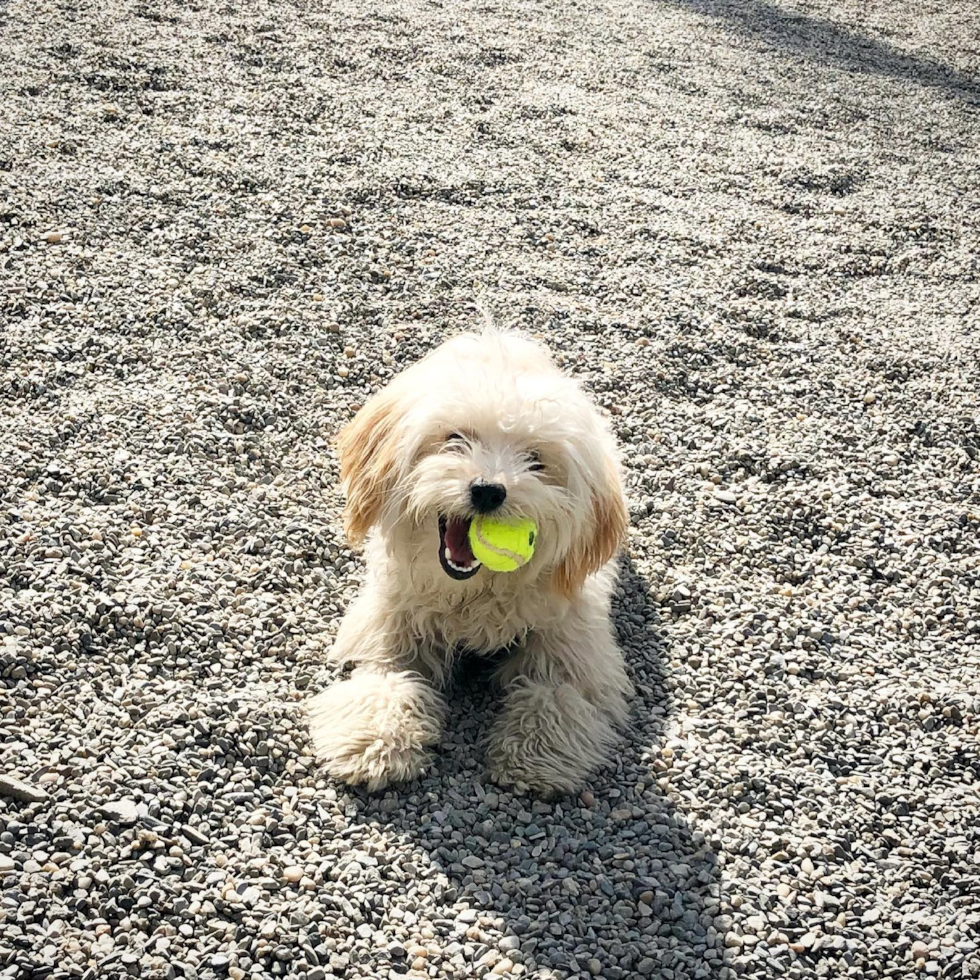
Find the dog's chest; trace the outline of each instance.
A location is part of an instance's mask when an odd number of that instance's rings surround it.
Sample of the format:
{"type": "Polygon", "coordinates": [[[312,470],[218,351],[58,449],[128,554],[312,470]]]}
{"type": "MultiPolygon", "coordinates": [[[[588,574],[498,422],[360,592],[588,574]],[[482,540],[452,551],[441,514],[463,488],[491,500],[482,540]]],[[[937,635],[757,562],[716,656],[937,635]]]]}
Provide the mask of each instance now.
{"type": "Polygon", "coordinates": [[[444,601],[417,611],[416,615],[426,620],[420,635],[439,636],[446,647],[462,649],[481,654],[489,653],[521,643],[530,631],[541,627],[547,618],[547,610],[527,596],[523,597],[515,593],[495,593],[490,590],[450,602],[444,601]]]}

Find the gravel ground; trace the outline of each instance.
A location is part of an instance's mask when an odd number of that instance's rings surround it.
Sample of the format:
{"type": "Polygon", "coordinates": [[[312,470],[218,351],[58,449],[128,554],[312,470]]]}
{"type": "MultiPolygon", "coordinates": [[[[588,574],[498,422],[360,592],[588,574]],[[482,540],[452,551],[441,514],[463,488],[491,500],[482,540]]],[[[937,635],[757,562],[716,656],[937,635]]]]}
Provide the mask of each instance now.
{"type": "Polygon", "coordinates": [[[980,555],[979,12],[974,2],[691,0],[448,3],[394,0],[371,12],[362,2],[11,2],[0,7],[0,772],[23,782],[0,782],[0,978],[524,977],[980,977],[980,555]],[[615,617],[637,690],[633,729],[615,763],[578,797],[545,804],[489,785],[479,743],[494,707],[478,672],[464,676],[435,769],[425,781],[374,797],[331,784],[316,771],[298,704],[331,677],[323,656],[363,569],[341,539],[332,432],[389,376],[459,328],[478,325],[481,301],[497,319],[540,335],[616,419],[634,516],[615,617]]]}

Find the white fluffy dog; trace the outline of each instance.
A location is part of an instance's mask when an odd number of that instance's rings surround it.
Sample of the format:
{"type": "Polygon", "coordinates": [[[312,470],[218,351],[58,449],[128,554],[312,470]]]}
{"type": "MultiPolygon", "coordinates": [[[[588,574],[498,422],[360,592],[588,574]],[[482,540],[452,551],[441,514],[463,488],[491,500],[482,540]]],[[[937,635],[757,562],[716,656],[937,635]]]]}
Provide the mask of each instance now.
{"type": "Polygon", "coordinates": [[[364,590],[343,619],[333,650],[333,660],[356,664],[353,674],[308,702],[312,737],[319,757],[334,777],[373,789],[415,777],[427,767],[428,749],[438,740],[445,713],[442,691],[457,655],[509,653],[496,675],[505,696],[502,711],[489,736],[488,757],[494,779],[545,794],[572,791],[604,759],[625,716],[630,687],[608,617],[614,573],[610,563],[621,547],[628,521],[613,436],[579,385],[558,371],[542,347],[513,333],[491,331],[460,336],[444,344],[373,396],[338,437],[341,473],[346,493],[345,529],[352,543],[366,542],[367,576],[364,590]],[[534,556],[513,573],[490,572],[475,559],[466,536],[476,514],[533,519],[538,527],[534,556]]]}

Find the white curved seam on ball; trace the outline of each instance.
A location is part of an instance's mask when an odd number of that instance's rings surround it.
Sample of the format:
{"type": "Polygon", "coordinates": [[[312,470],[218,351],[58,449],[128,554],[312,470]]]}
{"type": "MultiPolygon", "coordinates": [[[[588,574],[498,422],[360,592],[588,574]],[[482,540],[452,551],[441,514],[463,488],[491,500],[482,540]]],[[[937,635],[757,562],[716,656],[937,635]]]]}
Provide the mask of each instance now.
{"type": "Polygon", "coordinates": [[[486,540],[483,536],[481,530],[483,522],[479,520],[474,523],[475,534],[481,546],[485,547],[490,551],[499,556],[505,557],[512,561],[519,567],[526,564],[526,559],[509,549],[497,547],[486,540]]]}

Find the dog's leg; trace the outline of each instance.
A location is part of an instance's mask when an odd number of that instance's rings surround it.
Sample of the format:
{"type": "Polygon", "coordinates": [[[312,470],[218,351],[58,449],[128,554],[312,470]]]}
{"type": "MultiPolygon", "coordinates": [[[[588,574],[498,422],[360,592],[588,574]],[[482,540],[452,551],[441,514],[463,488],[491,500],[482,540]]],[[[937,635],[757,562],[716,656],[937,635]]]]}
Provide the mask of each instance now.
{"type": "Polygon", "coordinates": [[[438,664],[434,651],[427,657],[417,648],[410,632],[382,598],[370,589],[350,608],[339,631],[332,657],[341,662],[354,661],[359,665],[349,679],[336,683],[307,702],[310,730],[317,757],[331,775],[350,784],[364,784],[372,791],[420,776],[429,761],[428,748],[440,738],[446,706],[428,679],[438,679],[436,671],[428,666],[438,664]]]}
{"type": "Polygon", "coordinates": [[[631,687],[610,626],[604,594],[599,589],[583,595],[567,617],[550,628],[532,633],[525,648],[508,661],[497,674],[506,695],[503,711],[490,736],[489,759],[493,778],[504,784],[523,784],[542,795],[575,791],[582,786],[585,777],[605,759],[615,739],[617,727],[625,721],[631,687]]]}
{"type": "Polygon", "coordinates": [[[380,672],[360,667],[350,678],[334,685],[310,700],[307,705],[311,734],[318,758],[331,775],[349,784],[365,784],[370,791],[415,778],[423,772],[428,761],[428,748],[438,740],[443,723],[444,705],[437,692],[417,675],[407,672],[380,672]]]}

